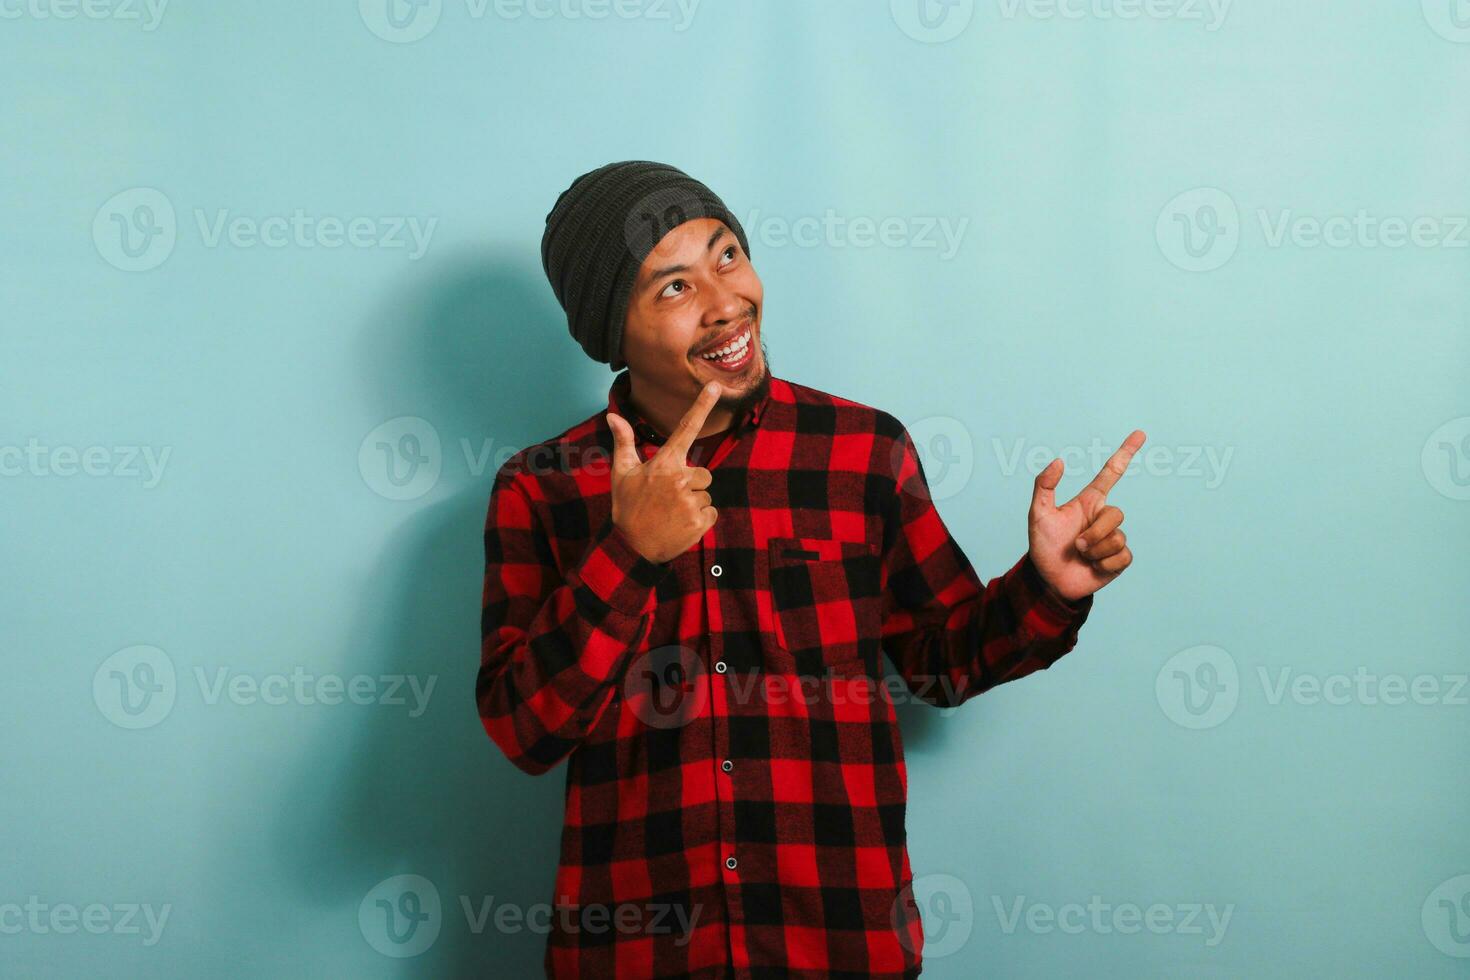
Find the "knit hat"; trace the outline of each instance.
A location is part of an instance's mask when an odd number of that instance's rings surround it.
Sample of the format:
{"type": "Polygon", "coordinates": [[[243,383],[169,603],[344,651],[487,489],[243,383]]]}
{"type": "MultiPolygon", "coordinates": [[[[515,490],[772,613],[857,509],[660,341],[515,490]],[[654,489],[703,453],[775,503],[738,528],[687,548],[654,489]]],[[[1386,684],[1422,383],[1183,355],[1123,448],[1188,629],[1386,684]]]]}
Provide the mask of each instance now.
{"type": "Polygon", "coordinates": [[[750,250],[742,226],[708,187],[673,166],[649,161],[623,161],[608,164],[579,176],[558,198],[548,215],[541,245],[543,269],[566,316],[570,332],[592,359],[609,364],[615,372],[626,367],[620,352],[625,317],[637,271],[661,239],[680,224],[699,218],[718,218],[729,227],[748,256],[750,250]]]}

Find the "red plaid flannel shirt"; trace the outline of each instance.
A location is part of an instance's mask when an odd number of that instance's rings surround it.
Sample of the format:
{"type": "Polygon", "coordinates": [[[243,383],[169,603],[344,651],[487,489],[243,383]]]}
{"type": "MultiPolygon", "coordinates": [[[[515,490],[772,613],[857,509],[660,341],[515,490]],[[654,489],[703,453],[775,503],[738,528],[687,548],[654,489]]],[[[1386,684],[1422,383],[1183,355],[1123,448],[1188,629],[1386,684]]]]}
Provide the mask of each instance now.
{"type": "MultiPolygon", "coordinates": [[[[509,459],[495,475],[487,516],[478,710],[487,734],[517,767],[538,775],[567,760],[564,821],[545,961],[550,977],[912,977],[920,970],[923,938],[905,840],[906,772],[893,698],[902,694],[947,707],[1050,665],[1073,647],[1093,597],[1071,604],[1050,589],[1027,556],[983,584],[939,517],[911,438],[892,414],[772,376],[768,396],[724,431],[695,442],[687,462],[710,468],[717,522],[695,546],[664,564],[643,558],[610,520],[611,432],[602,411],[509,459]]],[[[607,407],[632,423],[644,460],[665,441],[630,404],[626,369],[612,383],[607,407]]]]}

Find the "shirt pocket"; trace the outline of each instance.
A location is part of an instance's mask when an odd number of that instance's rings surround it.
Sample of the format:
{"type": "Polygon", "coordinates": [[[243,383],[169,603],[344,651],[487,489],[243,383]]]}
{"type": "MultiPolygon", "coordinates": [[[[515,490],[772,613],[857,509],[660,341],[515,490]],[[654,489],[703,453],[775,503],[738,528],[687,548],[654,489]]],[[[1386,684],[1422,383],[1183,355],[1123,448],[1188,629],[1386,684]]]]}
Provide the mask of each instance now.
{"type": "Polygon", "coordinates": [[[868,660],[875,666],[881,620],[880,594],[881,550],[869,542],[805,537],[778,537],[768,539],[768,574],[776,641],[802,674],[859,669],[868,660]]]}

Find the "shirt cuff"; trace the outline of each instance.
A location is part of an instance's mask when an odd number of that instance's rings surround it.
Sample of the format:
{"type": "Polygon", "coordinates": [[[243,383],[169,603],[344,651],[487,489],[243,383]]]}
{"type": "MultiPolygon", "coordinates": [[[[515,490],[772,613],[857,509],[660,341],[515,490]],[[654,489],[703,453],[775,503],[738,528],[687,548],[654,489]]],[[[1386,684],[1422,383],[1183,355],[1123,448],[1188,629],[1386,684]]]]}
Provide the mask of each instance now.
{"type": "Polygon", "coordinates": [[[1059,636],[1084,622],[1094,602],[1094,596],[1090,594],[1078,600],[1069,600],[1061,596],[1041,575],[1028,551],[1016,564],[1007,576],[1008,580],[1023,596],[1020,612],[1028,626],[1039,636],[1059,636]]]}
{"type": "Polygon", "coordinates": [[[672,570],[671,564],[651,562],[636,549],[617,526],[609,518],[594,536],[590,546],[576,570],[578,580],[603,602],[614,609],[631,616],[638,616],[651,610],[656,604],[655,588],[672,570]]]}

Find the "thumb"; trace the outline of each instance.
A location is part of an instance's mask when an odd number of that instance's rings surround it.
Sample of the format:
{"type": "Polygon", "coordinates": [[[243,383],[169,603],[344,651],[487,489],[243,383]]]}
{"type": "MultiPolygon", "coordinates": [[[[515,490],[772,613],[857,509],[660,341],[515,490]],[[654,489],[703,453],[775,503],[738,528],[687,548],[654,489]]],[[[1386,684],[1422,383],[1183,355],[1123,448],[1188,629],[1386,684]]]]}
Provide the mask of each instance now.
{"type": "Polygon", "coordinates": [[[629,424],[619,415],[610,412],[605,416],[612,431],[614,443],[612,465],[613,477],[620,477],[641,464],[635,446],[634,434],[629,424]]]}
{"type": "Polygon", "coordinates": [[[1054,490],[1059,484],[1065,468],[1064,462],[1059,457],[1053,459],[1035,478],[1031,508],[1032,514],[1055,508],[1054,490]]]}

